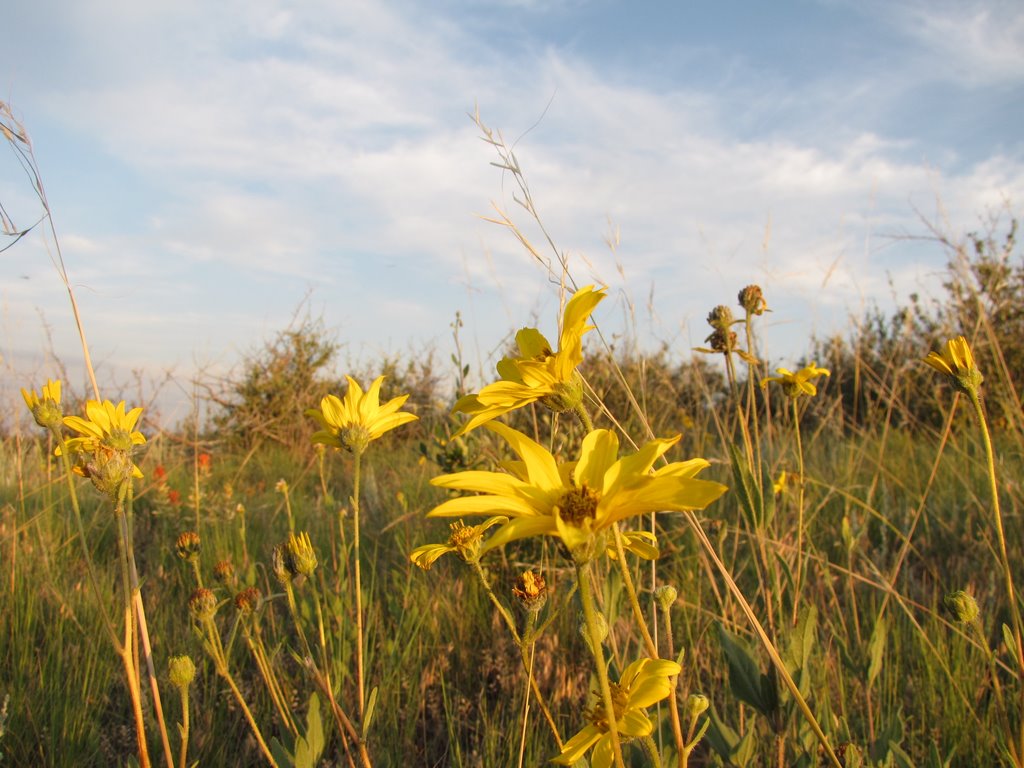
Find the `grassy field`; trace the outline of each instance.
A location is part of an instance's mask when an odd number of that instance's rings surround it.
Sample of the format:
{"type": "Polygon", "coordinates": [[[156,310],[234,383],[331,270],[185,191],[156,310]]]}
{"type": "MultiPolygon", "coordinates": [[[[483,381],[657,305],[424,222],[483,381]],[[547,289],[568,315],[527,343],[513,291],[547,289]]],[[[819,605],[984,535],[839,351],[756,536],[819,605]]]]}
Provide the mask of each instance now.
{"type": "Polygon", "coordinates": [[[1005,240],[970,238],[953,255],[947,310],[869,318],[847,342],[808,342],[808,358],[779,373],[756,355],[764,299],[750,287],[710,313],[707,350],[610,351],[587,325],[602,292],[567,286],[565,312],[524,333],[494,376],[473,377],[457,356],[451,362],[457,393],[446,393],[433,360],[392,361],[354,373],[355,386],[333,376],[335,345],[315,322],[287,330],[254,355],[239,378],[210,391],[208,422],[160,429],[113,393],[73,393],[45,381],[25,382],[27,408],[6,415],[0,458],[0,547],[5,597],[0,617],[0,765],[537,766],[554,759],[577,766],[1024,766],[1024,679],[1019,596],[1024,418],[1020,408],[1021,278],[1012,230],[1005,240]]]}

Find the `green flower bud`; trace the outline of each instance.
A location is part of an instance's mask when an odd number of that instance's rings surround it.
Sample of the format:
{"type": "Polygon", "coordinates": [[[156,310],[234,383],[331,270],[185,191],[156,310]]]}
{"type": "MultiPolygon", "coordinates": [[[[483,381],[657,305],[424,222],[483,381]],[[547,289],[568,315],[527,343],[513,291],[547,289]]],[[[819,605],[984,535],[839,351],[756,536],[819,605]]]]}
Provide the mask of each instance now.
{"type": "Polygon", "coordinates": [[[959,590],[948,594],[944,597],[944,602],[947,608],[955,617],[957,621],[964,623],[970,623],[976,620],[979,614],[979,608],[977,603],[973,596],[963,590],[959,590]]]}
{"type": "Polygon", "coordinates": [[[655,589],[654,594],[656,600],[663,613],[668,613],[675,602],[678,595],[676,588],[670,585],[662,585],[655,589]]]}
{"type": "Polygon", "coordinates": [[[195,677],[196,672],[196,668],[191,658],[187,655],[177,655],[171,657],[168,664],[169,672],[169,679],[172,684],[180,690],[184,691],[191,685],[195,677]]]}

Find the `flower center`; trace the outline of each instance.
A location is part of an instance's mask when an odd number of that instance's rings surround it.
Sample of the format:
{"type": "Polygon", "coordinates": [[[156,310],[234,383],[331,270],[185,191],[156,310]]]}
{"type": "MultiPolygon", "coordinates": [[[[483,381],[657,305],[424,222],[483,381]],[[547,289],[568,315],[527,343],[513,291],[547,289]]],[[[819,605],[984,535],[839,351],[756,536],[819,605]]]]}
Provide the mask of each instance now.
{"type": "Polygon", "coordinates": [[[479,539],[481,535],[476,526],[466,526],[461,520],[450,524],[450,528],[451,532],[449,540],[449,544],[455,547],[462,548],[472,544],[479,539]]]}
{"type": "Polygon", "coordinates": [[[598,495],[585,485],[579,487],[575,487],[566,492],[559,501],[557,507],[562,519],[576,527],[581,527],[585,520],[595,518],[599,499],[598,495]]]}
{"type": "Polygon", "coordinates": [[[131,452],[134,445],[129,432],[123,429],[115,428],[101,441],[104,445],[116,451],[131,452]]]}
{"type": "MultiPolygon", "coordinates": [[[[629,701],[628,691],[619,684],[614,682],[610,682],[611,696],[616,723],[620,723],[626,713],[629,701]]],[[[608,731],[609,725],[606,711],[597,691],[593,692],[598,696],[598,701],[587,715],[588,719],[601,730],[608,731]]]]}

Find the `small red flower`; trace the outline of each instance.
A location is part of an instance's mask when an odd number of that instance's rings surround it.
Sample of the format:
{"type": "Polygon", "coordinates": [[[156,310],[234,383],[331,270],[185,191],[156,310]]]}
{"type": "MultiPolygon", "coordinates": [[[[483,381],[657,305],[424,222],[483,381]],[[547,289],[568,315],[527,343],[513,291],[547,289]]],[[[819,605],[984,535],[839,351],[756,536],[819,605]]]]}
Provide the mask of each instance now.
{"type": "Polygon", "coordinates": [[[167,472],[164,466],[161,464],[155,467],[153,474],[154,474],[154,478],[158,484],[162,484],[166,482],[167,476],[167,472]]]}
{"type": "Polygon", "coordinates": [[[211,471],[212,463],[212,458],[210,454],[206,453],[200,453],[197,458],[199,470],[205,474],[207,474],[211,471]]]}
{"type": "Polygon", "coordinates": [[[167,498],[169,503],[173,506],[180,506],[181,502],[181,495],[179,491],[172,489],[168,491],[167,498]]]}

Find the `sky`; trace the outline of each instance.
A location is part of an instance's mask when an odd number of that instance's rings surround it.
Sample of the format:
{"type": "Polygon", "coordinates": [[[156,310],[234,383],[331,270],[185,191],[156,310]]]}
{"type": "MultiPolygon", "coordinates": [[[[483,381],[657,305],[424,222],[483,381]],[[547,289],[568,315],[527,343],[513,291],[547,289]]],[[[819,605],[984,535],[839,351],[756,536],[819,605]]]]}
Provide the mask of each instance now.
{"type": "MultiPolygon", "coordinates": [[[[928,237],[937,232],[954,239],[1020,212],[1024,191],[1024,4],[975,0],[781,0],[777,2],[613,2],[609,0],[371,1],[42,0],[12,4],[4,13],[0,92],[31,138],[99,377],[112,387],[171,377],[157,404],[165,421],[182,415],[194,375],[223,376],[298,315],[319,317],[342,346],[338,371],[434,349],[447,366],[455,314],[461,313],[463,350],[476,375],[486,378],[517,327],[534,324],[554,338],[559,304],[557,253],[565,256],[576,284],[604,283],[610,294],[594,316],[606,335],[654,348],[664,342],[683,359],[707,336],[706,313],[750,283],[761,284],[772,310],[764,329],[766,357],[784,366],[808,351],[810,337],[850,333],[852,319],[916,293],[936,297],[950,253],[928,237]],[[470,116],[475,114],[513,149],[554,249],[516,200],[517,185],[470,116]],[[555,268],[553,275],[492,217],[504,211],[555,268]]],[[[40,228],[0,254],[0,352],[5,394],[55,374],[60,359],[81,391],[80,350],[68,299],[40,228]]],[[[12,151],[0,149],[0,204],[17,227],[29,226],[42,211],[12,151]]]]}

